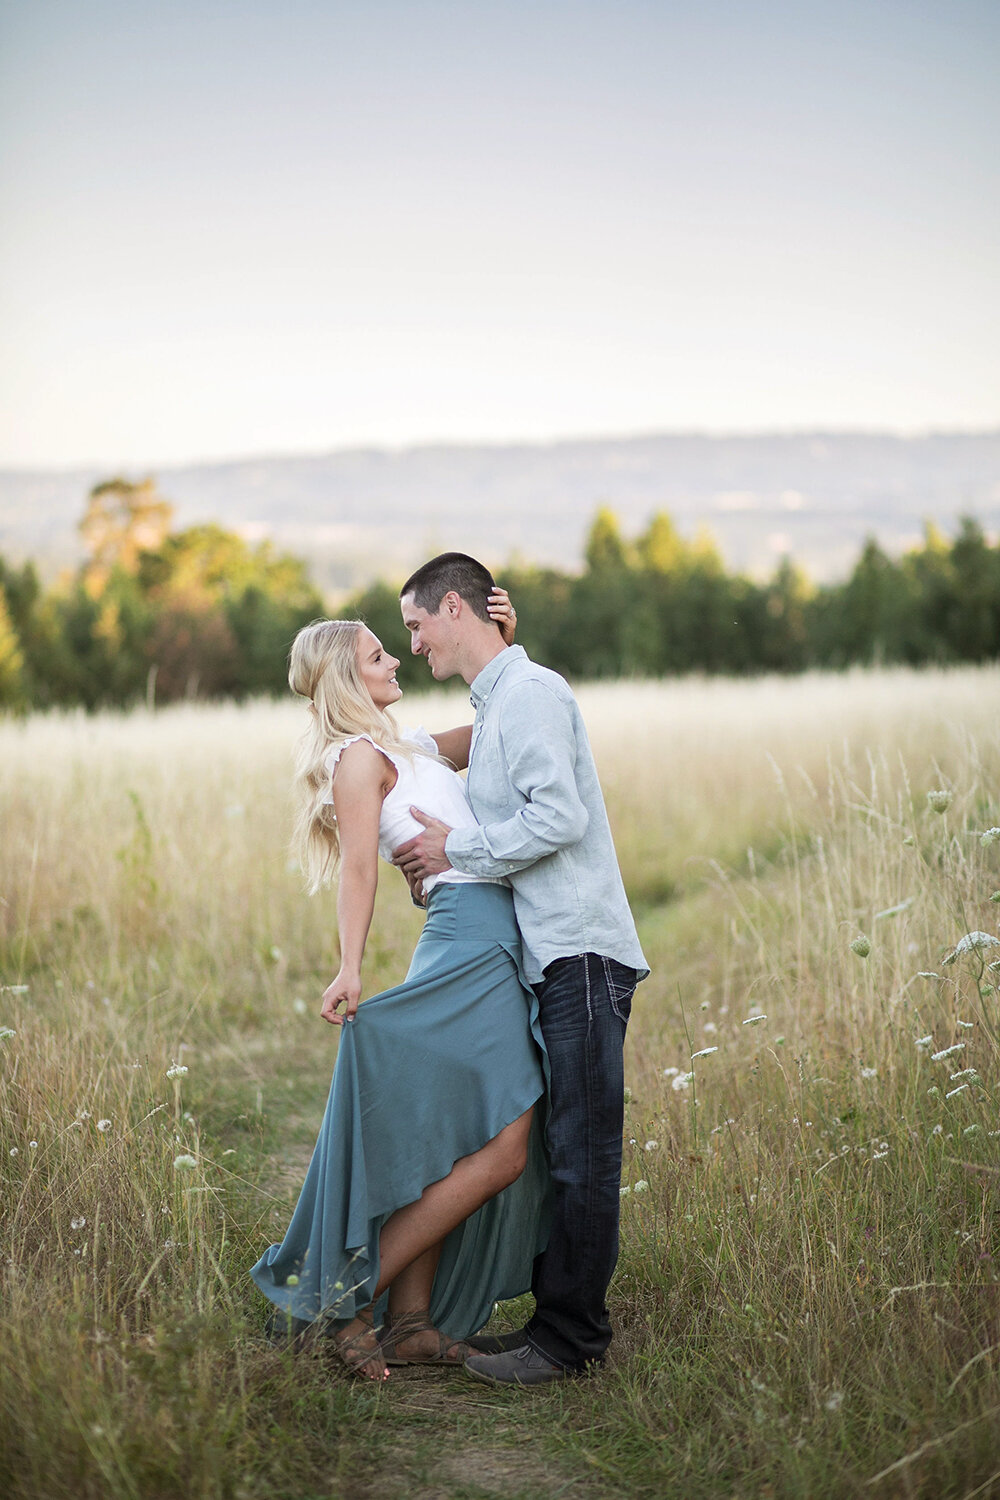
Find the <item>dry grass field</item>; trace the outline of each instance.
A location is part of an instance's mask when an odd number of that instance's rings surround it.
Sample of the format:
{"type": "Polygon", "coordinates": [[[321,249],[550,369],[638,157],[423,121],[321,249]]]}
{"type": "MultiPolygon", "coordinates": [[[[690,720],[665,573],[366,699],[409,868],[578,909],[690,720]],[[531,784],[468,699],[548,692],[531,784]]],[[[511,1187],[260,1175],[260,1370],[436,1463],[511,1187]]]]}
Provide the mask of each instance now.
{"type": "MultiPolygon", "coordinates": [[[[484,1497],[981,1496],[1000,1494],[1000,968],[1000,673],[972,670],[588,687],[580,693],[604,779],[621,862],[653,973],[637,994],[629,1035],[622,1252],[612,1292],[614,1359],[600,1377],[535,1392],[496,1392],[451,1373],[399,1371],[378,1391],[343,1379],[323,1348],[301,1354],[263,1339],[265,1307],[245,1273],[287,1221],[324,1105],[337,1037],[316,1015],[337,955],[332,895],[308,899],[288,854],[290,756],[303,711],[292,703],[0,722],[0,1491],[12,1500],[484,1497]]],[[[396,874],[384,871],[367,965],[368,993],[401,976],[421,922],[396,874]]],[[[470,716],[464,694],[403,703],[400,718],[439,728],[470,716]]]]}

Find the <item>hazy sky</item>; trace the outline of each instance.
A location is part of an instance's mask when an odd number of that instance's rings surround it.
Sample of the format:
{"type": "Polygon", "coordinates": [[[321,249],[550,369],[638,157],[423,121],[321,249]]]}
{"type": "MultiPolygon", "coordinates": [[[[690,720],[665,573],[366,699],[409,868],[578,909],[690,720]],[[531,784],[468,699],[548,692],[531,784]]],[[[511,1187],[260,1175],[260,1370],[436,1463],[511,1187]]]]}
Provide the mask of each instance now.
{"type": "Polygon", "coordinates": [[[437,0],[0,0],[0,465],[147,465],[190,459],[414,441],[536,438],[678,429],[982,427],[1000,422],[1000,3],[996,0],[437,0]]]}

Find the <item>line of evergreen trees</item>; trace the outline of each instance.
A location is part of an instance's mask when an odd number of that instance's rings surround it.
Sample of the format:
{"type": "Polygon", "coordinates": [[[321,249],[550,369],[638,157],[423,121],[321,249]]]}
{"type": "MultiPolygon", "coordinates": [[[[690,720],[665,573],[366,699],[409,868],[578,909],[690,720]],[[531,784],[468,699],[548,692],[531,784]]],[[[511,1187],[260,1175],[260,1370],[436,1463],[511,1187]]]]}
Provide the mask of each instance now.
{"type": "MultiPolygon", "coordinates": [[[[685,673],[789,672],[862,663],[984,662],[1000,655],[1000,545],[991,546],[977,521],[964,517],[952,541],[928,524],[921,545],[894,561],[870,538],[846,582],[817,587],[787,558],[766,583],[728,572],[708,535],[684,540],[666,514],[658,514],[634,543],[623,538],[613,513],[602,508],[591,526],[581,575],[517,564],[502,572],[520,613],[518,638],[535,658],[576,679],[685,673]]],[[[80,528],[87,559],[72,577],[44,592],[33,564],[11,567],[0,558],[0,708],[14,711],[58,705],[100,706],[285,692],[287,647],[301,625],[327,611],[304,562],[209,524],[173,531],[171,508],[152,483],[114,479],[92,490],[80,528]]],[[[337,614],[362,617],[404,660],[400,675],[404,684],[427,687],[431,679],[406,657],[395,586],[380,581],[341,605],[337,614]]]]}
{"type": "MultiPolygon", "coordinates": [[[[869,538],[848,580],[815,587],[790,559],[785,558],[767,583],[727,572],[713,540],[705,534],[685,541],[666,514],[658,514],[634,544],[624,540],[613,512],[603,508],[596,516],[587,540],[585,569],[579,577],[536,567],[510,567],[501,574],[518,610],[518,639],[533,657],[572,678],[653,677],[691,672],[722,673],[795,672],[814,667],[839,669],[854,664],[985,662],[1000,656],[1000,544],[991,547],[977,520],[964,517],[952,542],[928,523],[921,545],[894,562],[869,538]]],[[[380,583],[356,597],[349,607],[389,641],[398,641],[396,590],[380,583]]]]}

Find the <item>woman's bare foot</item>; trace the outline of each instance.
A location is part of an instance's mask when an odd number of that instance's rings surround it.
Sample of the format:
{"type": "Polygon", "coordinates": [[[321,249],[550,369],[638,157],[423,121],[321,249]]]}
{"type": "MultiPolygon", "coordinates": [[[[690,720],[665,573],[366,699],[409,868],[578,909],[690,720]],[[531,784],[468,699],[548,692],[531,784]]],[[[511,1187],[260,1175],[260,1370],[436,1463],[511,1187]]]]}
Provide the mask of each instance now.
{"type": "Polygon", "coordinates": [[[349,1372],[356,1377],[382,1381],[388,1378],[389,1373],[373,1323],[373,1315],[369,1309],[364,1309],[360,1314],[333,1334],[333,1342],[338,1356],[349,1372]]]}

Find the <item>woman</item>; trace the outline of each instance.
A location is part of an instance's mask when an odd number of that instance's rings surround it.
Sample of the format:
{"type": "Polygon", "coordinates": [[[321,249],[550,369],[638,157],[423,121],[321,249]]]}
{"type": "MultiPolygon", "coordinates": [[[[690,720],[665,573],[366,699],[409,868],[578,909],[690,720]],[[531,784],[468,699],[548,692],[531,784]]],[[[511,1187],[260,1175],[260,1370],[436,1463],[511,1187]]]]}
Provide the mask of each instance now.
{"type": "MultiPolygon", "coordinates": [[[[430,736],[422,729],[401,736],[388,709],[402,696],[394,674],[399,664],[360,621],[318,621],[301,631],[291,648],[289,682],[294,691],[310,699],[312,722],[300,749],[299,782],[303,797],[296,835],[312,891],[328,883],[339,863],[340,971],[324,993],[322,1016],[342,1029],[339,1052],[324,1120],[300,1198],[284,1241],[266,1252],[251,1273],[265,1295],[292,1318],[329,1321],[336,1350],[350,1371],[374,1379],[386,1379],[388,1362],[457,1365],[473,1350],[461,1341],[488,1320],[494,1302],[528,1289],[534,1256],[544,1247],[547,1174],[535,1106],[544,1093],[536,1001],[523,977],[511,893],[504,882],[477,880],[450,870],[425,882],[427,918],[404,984],[370,998],[359,1011],[362,957],[373,911],[378,860],[420,829],[408,812],[415,803],[457,827],[475,823],[457,768],[468,765],[470,728],[430,736]]],[[[513,632],[514,613],[502,590],[490,596],[490,615],[513,632]]]]}

